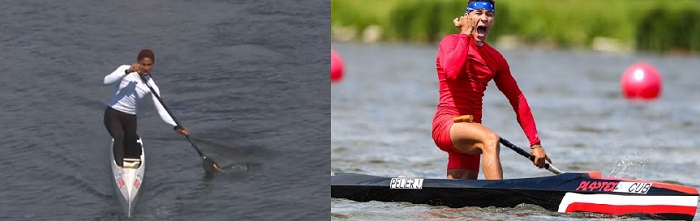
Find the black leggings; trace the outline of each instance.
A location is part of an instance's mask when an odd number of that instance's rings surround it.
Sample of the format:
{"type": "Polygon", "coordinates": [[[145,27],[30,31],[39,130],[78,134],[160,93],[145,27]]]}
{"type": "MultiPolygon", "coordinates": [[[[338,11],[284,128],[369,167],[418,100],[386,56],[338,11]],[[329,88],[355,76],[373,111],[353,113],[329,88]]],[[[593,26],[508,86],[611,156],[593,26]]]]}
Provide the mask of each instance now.
{"type": "Polygon", "coordinates": [[[123,166],[123,158],[139,158],[141,154],[141,148],[137,141],[139,138],[137,134],[137,116],[128,114],[112,109],[111,107],[107,107],[104,114],[104,123],[108,131],[114,140],[113,147],[113,153],[118,166],[123,166]]]}

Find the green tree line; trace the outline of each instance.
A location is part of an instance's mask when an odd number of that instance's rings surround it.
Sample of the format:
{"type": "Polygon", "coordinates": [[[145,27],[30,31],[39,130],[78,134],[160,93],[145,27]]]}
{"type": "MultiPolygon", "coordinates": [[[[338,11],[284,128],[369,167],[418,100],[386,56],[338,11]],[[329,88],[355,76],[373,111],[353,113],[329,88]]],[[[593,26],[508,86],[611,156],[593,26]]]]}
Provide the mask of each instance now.
{"type": "MultiPolygon", "coordinates": [[[[668,51],[685,51],[700,52],[700,0],[496,0],[496,14],[494,27],[489,36],[489,42],[504,36],[511,36],[530,44],[543,44],[566,48],[591,48],[597,39],[609,39],[623,46],[638,50],[663,52],[668,51]]],[[[377,37],[379,41],[424,42],[437,42],[445,35],[458,32],[451,20],[463,14],[466,8],[466,0],[331,0],[331,21],[333,38],[345,36],[346,39],[357,39],[371,27],[380,33],[377,37]]]]}

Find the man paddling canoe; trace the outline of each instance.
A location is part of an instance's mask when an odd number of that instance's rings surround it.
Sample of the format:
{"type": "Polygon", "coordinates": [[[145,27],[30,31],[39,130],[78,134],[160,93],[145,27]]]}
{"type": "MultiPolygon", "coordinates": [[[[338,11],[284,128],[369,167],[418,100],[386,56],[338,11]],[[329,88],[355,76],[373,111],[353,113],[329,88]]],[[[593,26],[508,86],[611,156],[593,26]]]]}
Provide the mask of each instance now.
{"type": "Polygon", "coordinates": [[[545,160],[551,162],[540,142],[534,119],[527,101],[510,72],[508,64],[500,53],[485,42],[487,36],[493,25],[495,13],[494,0],[470,0],[465,14],[453,20],[456,27],[460,29],[460,33],[449,35],[443,38],[439,45],[436,61],[436,65],[440,88],[440,101],[433,119],[433,138],[437,146],[448,154],[447,178],[454,179],[474,179],[478,178],[480,155],[483,155],[482,165],[486,179],[502,179],[502,169],[499,156],[500,148],[498,135],[481,124],[484,92],[489,81],[493,79],[497,86],[507,98],[517,115],[517,120],[526,134],[531,146],[531,153],[534,157],[533,164],[540,168],[545,167],[545,160]]]}
{"type": "Polygon", "coordinates": [[[104,84],[114,84],[119,82],[116,88],[116,91],[104,113],[104,123],[109,133],[114,139],[113,153],[118,166],[123,168],[123,158],[138,158],[141,154],[141,149],[137,142],[138,138],[137,131],[137,120],[136,113],[140,100],[150,93],[153,98],[153,102],[162,120],[173,126],[177,132],[184,135],[188,135],[189,131],[185,128],[178,126],[162,105],[143,82],[142,77],[160,95],[158,87],[150,76],[150,72],[155,61],[154,52],[148,49],[144,49],[137,55],[137,63],[130,65],[120,65],[114,72],[104,77],[104,84]]]}

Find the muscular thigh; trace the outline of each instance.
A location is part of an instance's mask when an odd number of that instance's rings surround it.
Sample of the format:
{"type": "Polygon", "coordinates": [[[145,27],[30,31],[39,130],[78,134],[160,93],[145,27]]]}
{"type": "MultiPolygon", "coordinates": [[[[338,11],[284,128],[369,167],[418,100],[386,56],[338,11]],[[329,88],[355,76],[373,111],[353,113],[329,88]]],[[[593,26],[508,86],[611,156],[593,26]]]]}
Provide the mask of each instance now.
{"type": "Polygon", "coordinates": [[[477,123],[460,122],[458,123],[454,123],[450,129],[450,137],[453,143],[454,147],[458,150],[463,153],[470,154],[480,154],[483,152],[481,150],[484,146],[484,142],[488,139],[492,138],[496,134],[481,124],[477,123]]]}

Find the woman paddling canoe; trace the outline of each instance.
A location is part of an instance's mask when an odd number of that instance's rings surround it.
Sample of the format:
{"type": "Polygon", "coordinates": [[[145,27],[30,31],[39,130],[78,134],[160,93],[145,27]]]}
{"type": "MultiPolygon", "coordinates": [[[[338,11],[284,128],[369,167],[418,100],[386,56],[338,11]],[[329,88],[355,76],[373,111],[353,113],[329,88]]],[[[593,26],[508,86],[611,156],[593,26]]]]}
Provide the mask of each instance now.
{"type": "Polygon", "coordinates": [[[114,72],[104,77],[104,84],[111,84],[120,83],[116,85],[116,91],[104,113],[104,123],[107,130],[114,140],[113,153],[118,166],[123,167],[123,158],[138,158],[141,154],[141,149],[137,142],[138,138],[137,131],[137,119],[136,114],[140,101],[147,95],[151,94],[154,104],[162,120],[173,126],[177,132],[184,135],[188,135],[189,131],[185,128],[179,127],[161,104],[144,83],[143,78],[160,95],[159,89],[153,80],[149,75],[155,61],[154,52],[148,49],[142,49],[137,57],[137,63],[130,65],[120,65],[114,72]]]}
{"type": "Polygon", "coordinates": [[[443,38],[439,45],[436,65],[440,88],[440,101],[433,119],[433,138],[437,146],[448,154],[447,178],[462,179],[477,179],[479,168],[480,155],[483,155],[482,165],[486,179],[502,179],[502,169],[499,156],[500,148],[498,135],[481,124],[484,92],[489,81],[493,80],[509,101],[517,115],[517,119],[531,144],[531,153],[534,157],[534,164],[541,169],[545,166],[545,160],[551,162],[540,142],[535,123],[529,105],[511,73],[507,62],[500,53],[485,42],[487,36],[493,25],[495,13],[494,0],[469,0],[465,15],[453,20],[456,27],[460,29],[460,33],[449,35],[443,38]]]}

